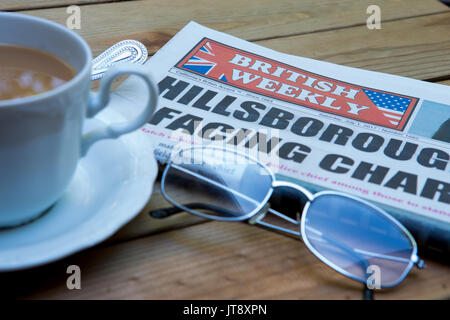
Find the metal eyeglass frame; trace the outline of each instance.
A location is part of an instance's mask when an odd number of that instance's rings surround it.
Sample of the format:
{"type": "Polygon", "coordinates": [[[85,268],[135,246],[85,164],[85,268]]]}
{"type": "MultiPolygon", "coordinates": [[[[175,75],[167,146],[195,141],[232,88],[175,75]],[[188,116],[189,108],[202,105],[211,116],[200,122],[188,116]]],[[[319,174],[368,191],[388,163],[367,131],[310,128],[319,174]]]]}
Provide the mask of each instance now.
{"type": "MultiPolygon", "coordinates": [[[[163,218],[183,211],[188,212],[194,215],[213,220],[224,221],[242,221],[246,220],[250,224],[255,224],[300,237],[312,253],[324,263],[333,269],[349,278],[365,284],[367,289],[367,279],[359,278],[336,265],[318,252],[311,244],[305,234],[305,227],[306,217],[311,203],[317,198],[323,195],[337,195],[357,201],[370,207],[386,218],[393,224],[398,227],[409,240],[412,247],[412,252],[408,261],[408,265],[399,279],[393,284],[380,286],[384,288],[394,287],[404,280],[407,275],[415,264],[418,268],[423,268],[424,264],[417,254],[417,244],[410,232],[399,222],[385,211],[370,203],[364,200],[354,196],[339,192],[331,191],[323,191],[313,194],[301,186],[287,181],[276,180],[274,173],[265,165],[259,161],[245,154],[224,148],[207,146],[209,147],[196,147],[180,150],[178,154],[187,151],[193,152],[196,149],[214,149],[223,152],[233,153],[245,158],[250,163],[256,164],[265,170],[270,176],[272,181],[271,186],[266,195],[262,201],[257,201],[237,191],[208,178],[197,174],[182,167],[174,163],[172,157],[168,162],[163,172],[161,180],[161,191],[165,199],[175,207],[155,210],[149,214],[156,218],[163,218]],[[255,209],[247,214],[227,217],[208,215],[194,209],[207,209],[221,213],[228,213],[226,209],[216,207],[211,205],[199,203],[180,204],[173,200],[165,191],[165,184],[167,173],[171,167],[189,174],[199,179],[212,184],[237,196],[242,197],[256,205],[255,209]],[[295,190],[306,197],[307,201],[300,215],[300,222],[289,217],[273,209],[269,208],[268,204],[274,189],[279,187],[287,187],[295,190]],[[269,223],[262,221],[267,213],[271,213],[288,222],[300,227],[298,232],[269,223]]],[[[368,264],[366,260],[361,254],[394,261],[407,262],[407,258],[392,257],[360,250],[356,248],[350,248],[325,235],[321,234],[326,240],[332,242],[341,249],[361,259],[361,263],[367,268],[368,264]]],[[[312,230],[315,233],[320,232],[312,230]]]]}

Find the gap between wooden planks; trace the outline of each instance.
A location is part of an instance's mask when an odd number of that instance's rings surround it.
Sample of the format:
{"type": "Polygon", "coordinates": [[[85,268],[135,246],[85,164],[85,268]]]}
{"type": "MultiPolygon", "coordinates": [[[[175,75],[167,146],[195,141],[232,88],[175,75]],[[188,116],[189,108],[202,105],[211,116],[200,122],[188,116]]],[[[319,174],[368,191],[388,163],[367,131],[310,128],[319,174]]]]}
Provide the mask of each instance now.
{"type": "Polygon", "coordinates": [[[133,1],[131,0],[2,0],[0,3],[0,10],[11,11],[19,11],[24,10],[49,8],[60,7],[66,7],[72,5],[80,5],[117,2],[120,1],[133,1]]]}

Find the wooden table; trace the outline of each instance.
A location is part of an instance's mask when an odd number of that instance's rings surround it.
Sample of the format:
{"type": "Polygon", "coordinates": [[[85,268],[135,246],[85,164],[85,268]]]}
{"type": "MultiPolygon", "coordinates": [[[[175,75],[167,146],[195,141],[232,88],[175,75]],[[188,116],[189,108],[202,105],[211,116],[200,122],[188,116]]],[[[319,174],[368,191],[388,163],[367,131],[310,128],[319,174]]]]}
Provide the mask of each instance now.
{"type": "MultiPolygon", "coordinates": [[[[0,275],[1,293],[11,297],[29,298],[86,299],[354,299],[362,299],[362,285],[349,280],[322,264],[298,240],[242,223],[208,222],[185,213],[163,220],[152,219],[147,214],[148,210],[167,206],[156,185],[151,199],[139,216],[102,244],[53,264],[30,270],[0,275]],[[80,266],[82,273],[82,290],[68,290],[66,286],[66,267],[73,264],[80,266]]],[[[0,10],[17,11],[49,19],[64,24],[68,16],[66,9],[69,4],[81,5],[81,29],[77,31],[86,39],[95,55],[119,40],[133,38],[146,44],[151,54],[157,50],[191,19],[207,26],[283,52],[361,68],[384,72],[450,85],[450,9],[436,0],[383,1],[367,0],[291,0],[219,1],[199,0],[185,1],[142,0],[138,1],[90,0],[2,0],[0,10]],[[368,30],[366,26],[366,9],[371,3],[381,6],[382,30],[368,30]]],[[[375,294],[377,299],[433,299],[450,298],[450,267],[431,260],[426,260],[426,270],[414,270],[399,287],[375,294]]]]}

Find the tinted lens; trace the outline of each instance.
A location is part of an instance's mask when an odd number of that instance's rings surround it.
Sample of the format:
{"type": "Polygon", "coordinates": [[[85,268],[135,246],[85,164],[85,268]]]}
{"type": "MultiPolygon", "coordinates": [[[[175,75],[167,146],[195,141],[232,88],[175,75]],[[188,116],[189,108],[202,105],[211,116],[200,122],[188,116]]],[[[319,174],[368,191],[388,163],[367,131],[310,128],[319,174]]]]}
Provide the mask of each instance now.
{"type": "Polygon", "coordinates": [[[369,276],[371,284],[375,284],[376,279],[380,280],[379,286],[384,287],[392,286],[402,279],[406,270],[410,267],[410,262],[414,249],[410,239],[402,229],[376,209],[357,200],[340,195],[328,194],[323,194],[314,199],[311,203],[304,219],[302,230],[306,242],[315,250],[315,254],[340,268],[342,273],[347,273],[365,283],[369,276]]]}
{"type": "Polygon", "coordinates": [[[209,148],[194,148],[181,151],[172,161],[172,163],[167,169],[163,184],[163,188],[169,200],[186,211],[192,211],[197,214],[223,220],[243,220],[256,210],[261,208],[271,192],[272,176],[267,169],[255,161],[234,152],[221,149],[209,148]]]}

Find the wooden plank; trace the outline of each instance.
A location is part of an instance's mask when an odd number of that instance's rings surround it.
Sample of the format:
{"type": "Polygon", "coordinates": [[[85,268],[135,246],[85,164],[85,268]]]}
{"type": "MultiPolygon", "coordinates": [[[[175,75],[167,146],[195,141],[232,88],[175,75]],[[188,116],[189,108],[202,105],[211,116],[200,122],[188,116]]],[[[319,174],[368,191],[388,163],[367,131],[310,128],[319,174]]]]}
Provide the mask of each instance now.
{"type": "MultiPolygon", "coordinates": [[[[367,15],[366,10],[369,5],[376,4],[381,6],[384,21],[450,11],[445,5],[434,0],[411,0],[405,1],[381,0],[377,1],[369,0],[349,0],[333,1],[325,0],[285,1],[281,2],[268,0],[248,1],[233,0],[227,1],[216,1],[212,6],[208,0],[192,0],[188,6],[181,2],[150,0],[144,1],[121,2],[109,4],[102,4],[82,7],[81,30],[78,31],[90,44],[95,54],[118,41],[127,38],[133,38],[142,42],[148,46],[150,53],[154,53],[179,30],[190,21],[194,20],[209,27],[252,41],[256,40],[315,32],[366,24],[367,15]]],[[[64,24],[67,18],[65,8],[27,11],[23,12],[45,18],[64,24]]]]}
{"type": "MultiPolygon", "coordinates": [[[[361,299],[363,285],[350,280],[330,269],[316,258],[299,240],[242,223],[210,222],[99,249],[95,249],[72,257],[46,268],[0,275],[2,291],[21,298],[44,299],[316,299],[361,299]],[[66,286],[66,267],[73,263],[81,268],[81,290],[68,290],[66,286]]],[[[450,297],[450,267],[426,260],[427,268],[422,270],[413,269],[404,282],[395,288],[376,293],[375,299],[430,299],[450,297]]]]}
{"type": "Polygon", "coordinates": [[[257,43],[285,53],[302,56],[344,65],[354,67],[388,73],[425,80],[442,79],[450,76],[450,12],[440,14],[384,23],[381,30],[369,30],[363,26],[297,36],[280,38],[257,42],[257,43]]]}
{"type": "Polygon", "coordinates": [[[9,11],[17,11],[24,10],[49,8],[60,7],[66,7],[72,5],[81,5],[101,3],[107,3],[121,1],[131,1],[129,0],[2,0],[0,3],[0,10],[9,11]]]}
{"type": "MultiPolygon", "coordinates": [[[[0,282],[5,291],[31,297],[50,297],[85,298],[146,297],[173,298],[174,294],[182,298],[212,298],[211,290],[222,297],[284,298],[360,298],[359,285],[350,284],[348,280],[326,269],[307,252],[303,245],[301,250],[297,251],[298,242],[282,236],[241,224],[212,223],[199,225],[102,248],[96,248],[45,268],[0,276],[0,282]],[[69,292],[65,287],[67,264],[80,264],[83,271],[83,290],[69,292]],[[35,295],[40,290],[44,290],[42,296],[35,295]],[[53,278],[53,282],[48,283],[48,278],[53,278]]],[[[323,31],[329,28],[334,29],[364,23],[365,15],[358,16],[370,1],[353,3],[347,7],[354,15],[335,12],[328,16],[323,8],[325,2],[316,1],[307,6],[309,12],[292,2],[292,6],[282,4],[283,10],[274,10],[268,0],[264,12],[257,6],[231,11],[236,8],[236,3],[225,2],[220,4],[223,14],[216,7],[194,12],[191,16],[203,24],[252,40],[291,35],[293,30],[302,30],[294,34],[318,31],[325,34],[346,30],[323,31]],[[329,16],[330,25],[322,23],[329,16]],[[239,12],[239,17],[233,16],[234,12],[239,12]],[[324,12],[315,11],[317,6],[324,12]]],[[[158,17],[150,17],[151,7],[146,4],[140,9],[132,6],[130,10],[109,8],[105,13],[90,8],[106,7],[110,4],[83,7],[83,19],[89,26],[82,25],[81,32],[98,53],[109,45],[130,35],[157,42],[155,48],[164,43],[187,22],[189,12],[180,4],[175,12],[180,16],[171,15],[174,4],[158,4],[166,10],[158,11],[158,17]],[[133,15],[137,22],[119,24],[120,17],[133,15]],[[98,28],[95,12],[104,23],[98,28]]],[[[428,270],[416,271],[397,289],[376,296],[378,298],[419,298],[448,297],[448,269],[429,261],[428,270]]],[[[154,225],[144,212],[116,235],[118,241],[141,236],[160,229],[146,229],[154,225]]],[[[409,0],[406,13],[422,8],[421,14],[430,14],[427,10],[437,8],[430,2],[418,1],[416,6],[409,0]]],[[[30,11],[52,17],[64,23],[66,15],[62,9],[30,11]]],[[[161,195],[155,194],[147,208],[163,206],[161,195]]],[[[398,7],[386,13],[393,19],[401,18],[398,7]]],[[[309,52],[313,54],[321,49],[318,41],[309,52]]],[[[442,31],[442,21],[439,28],[429,29],[430,35],[442,31]]],[[[430,27],[436,23],[431,20],[421,27],[430,27]]],[[[411,34],[403,31],[397,37],[405,37],[411,34]]],[[[414,51],[408,51],[402,58],[407,59],[414,51]]],[[[343,6],[350,1],[341,1],[338,6],[343,6]]],[[[428,57],[424,47],[419,45],[424,54],[428,57]]],[[[156,222],[164,225],[169,220],[156,222]]],[[[399,2],[386,2],[398,6],[399,2]]],[[[355,54],[356,49],[352,49],[351,56],[355,54]]],[[[291,42],[299,37],[290,37],[291,42]]]]}

